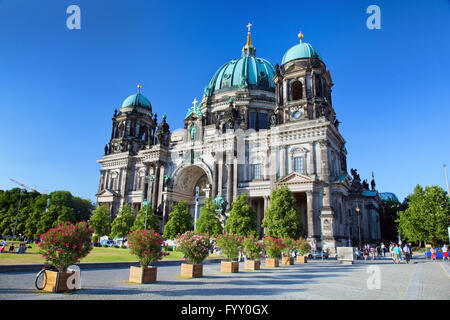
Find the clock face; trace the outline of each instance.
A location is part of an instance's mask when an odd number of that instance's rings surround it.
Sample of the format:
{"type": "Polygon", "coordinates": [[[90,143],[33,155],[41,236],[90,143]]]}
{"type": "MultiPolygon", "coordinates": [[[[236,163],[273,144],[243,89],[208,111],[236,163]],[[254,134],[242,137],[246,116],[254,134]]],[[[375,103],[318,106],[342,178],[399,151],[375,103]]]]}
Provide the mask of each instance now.
{"type": "Polygon", "coordinates": [[[293,113],[293,115],[294,119],[298,119],[302,116],[302,112],[303,111],[299,110],[293,113]]]}

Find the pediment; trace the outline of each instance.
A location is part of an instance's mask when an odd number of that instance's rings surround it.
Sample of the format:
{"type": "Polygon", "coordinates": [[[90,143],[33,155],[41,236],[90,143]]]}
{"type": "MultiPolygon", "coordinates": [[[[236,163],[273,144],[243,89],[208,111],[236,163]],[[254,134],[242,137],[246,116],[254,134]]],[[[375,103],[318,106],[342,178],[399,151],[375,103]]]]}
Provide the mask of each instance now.
{"type": "Polygon", "coordinates": [[[105,197],[118,196],[118,195],[115,191],[108,189],[105,189],[101,190],[99,193],[98,192],[96,196],[99,197],[105,197]]]}
{"type": "Polygon", "coordinates": [[[284,184],[295,184],[310,183],[314,182],[314,180],[308,176],[297,172],[293,172],[277,181],[278,186],[279,185],[284,184]]]}

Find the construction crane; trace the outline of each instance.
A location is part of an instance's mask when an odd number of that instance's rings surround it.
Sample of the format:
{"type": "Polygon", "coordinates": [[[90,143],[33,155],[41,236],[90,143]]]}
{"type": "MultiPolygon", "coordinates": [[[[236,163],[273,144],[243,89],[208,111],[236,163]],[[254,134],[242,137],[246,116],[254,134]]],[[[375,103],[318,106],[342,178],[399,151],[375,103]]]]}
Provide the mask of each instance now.
{"type": "MultiPolygon", "coordinates": [[[[13,235],[13,238],[15,238],[15,234],[17,223],[18,215],[20,211],[21,204],[23,192],[23,190],[21,187],[20,192],[20,196],[18,210],[15,220],[13,235]]],[[[10,178],[11,181],[17,184],[26,189],[34,191],[40,194],[41,194],[39,191],[33,188],[29,187],[22,183],[14,179],[10,178]]],[[[48,199],[47,202],[47,206],[46,211],[49,205],[49,200],[51,199],[48,199]]],[[[46,189],[44,194],[47,194],[47,190],[46,189]]]]}

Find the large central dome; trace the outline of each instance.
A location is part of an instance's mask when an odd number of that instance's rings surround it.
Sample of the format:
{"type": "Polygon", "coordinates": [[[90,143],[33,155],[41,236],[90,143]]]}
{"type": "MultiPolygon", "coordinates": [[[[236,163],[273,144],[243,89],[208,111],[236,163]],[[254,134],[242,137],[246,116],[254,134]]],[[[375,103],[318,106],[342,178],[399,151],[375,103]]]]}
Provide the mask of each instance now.
{"type": "Polygon", "coordinates": [[[252,45],[250,32],[248,32],[246,45],[242,48],[242,57],[231,61],[225,64],[217,70],[206,89],[205,87],[204,95],[209,96],[227,91],[235,90],[241,88],[246,88],[250,90],[261,90],[274,92],[275,88],[274,84],[272,80],[274,76],[274,67],[269,61],[255,56],[256,50],[252,45]]]}

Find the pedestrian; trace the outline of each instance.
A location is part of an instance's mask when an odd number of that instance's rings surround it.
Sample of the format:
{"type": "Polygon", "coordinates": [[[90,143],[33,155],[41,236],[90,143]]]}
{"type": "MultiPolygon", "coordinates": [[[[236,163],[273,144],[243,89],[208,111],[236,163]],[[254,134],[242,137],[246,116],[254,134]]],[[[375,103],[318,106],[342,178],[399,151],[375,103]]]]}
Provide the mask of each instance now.
{"type": "Polygon", "coordinates": [[[364,260],[366,261],[369,255],[369,249],[367,244],[364,249],[364,260]]]}
{"type": "Polygon", "coordinates": [[[443,249],[442,247],[443,255],[443,262],[447,257],[447,260],[450,260],[449,257],[448,252],[448,248],[447,244],[444,244],[443,249]]]}
{"type": "Polygon", "coordinates": [[[403,249],[404,255],[405,255],[405,259],[406,263],[409,263],[410,259],[410,249],[408,245],[406,243],[403,249]]]}
{"type": "Polygon", "coordinates": [[[400,248],[396,243],[393,249],[394,259],[394,263],[396,263],[396,264],[401,262],[401,250],[400,248]]]}
{"type": "Polygon", "coordinates": [[[436,261],[436,251],[433,246],[432,248],[431,246],[430,251],[431,255],[431,259],[432,261],[436,261]]]}
{"type": "Polygon", "coordinates": [[[382,241],[381,245],[381,249],[383,254],[383,257],[385,257],[385,253],[386,249],[385,245],[382,241]]]}
{"type": "Polygon", "coordinates": [[[370,252],[372,261],[375,260],[375,249],[372,245],[370,248],[370,252]]]}

